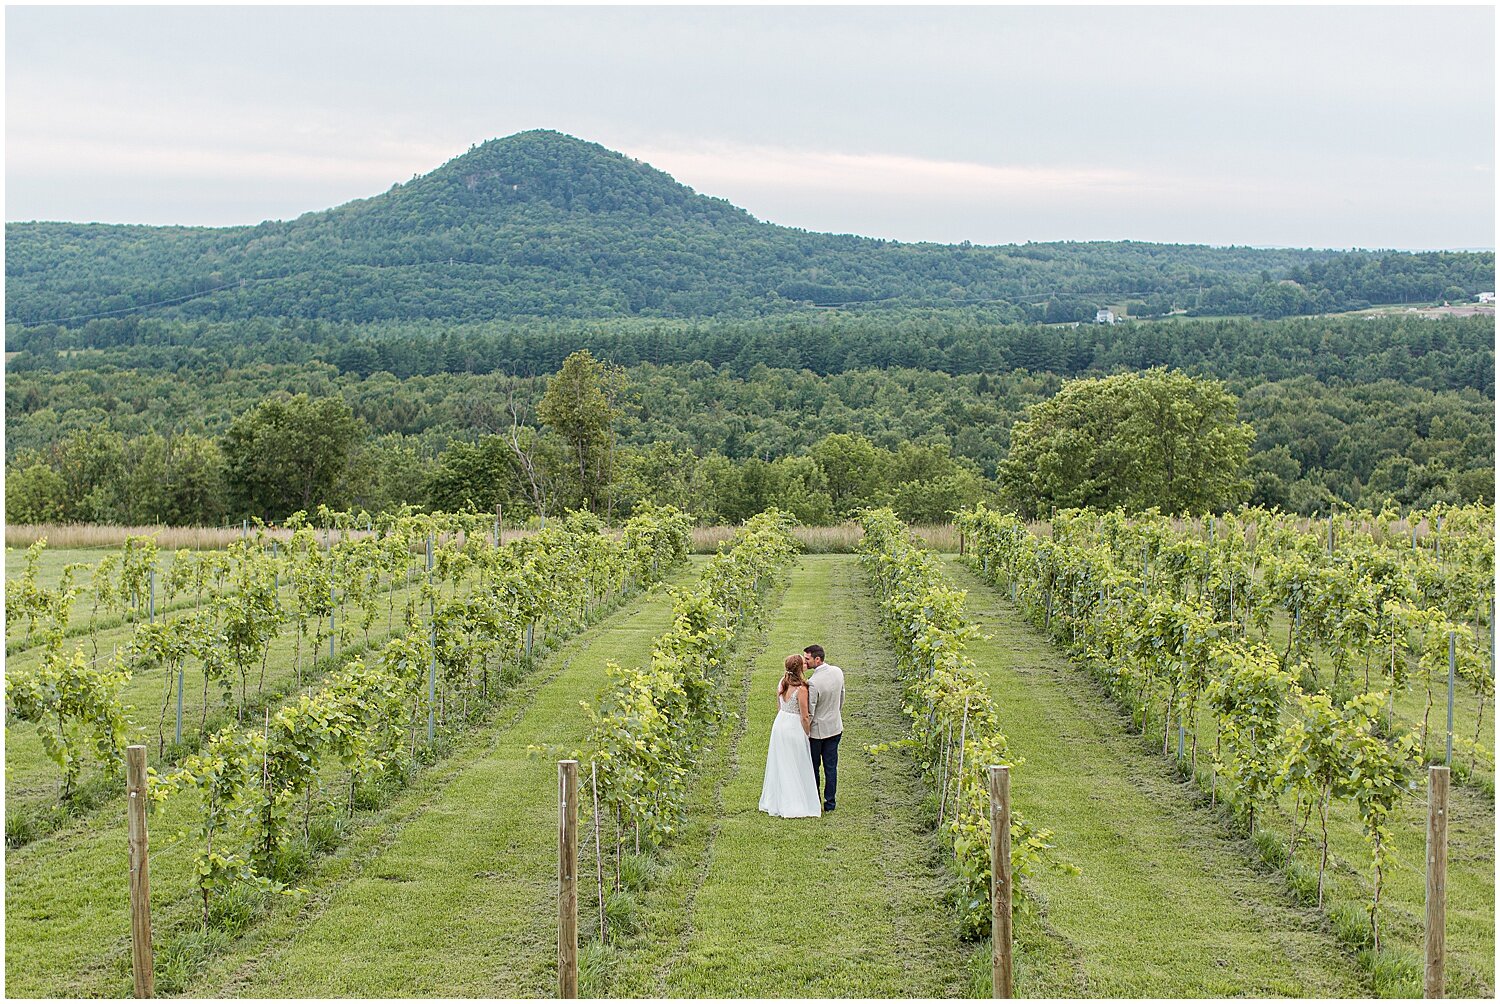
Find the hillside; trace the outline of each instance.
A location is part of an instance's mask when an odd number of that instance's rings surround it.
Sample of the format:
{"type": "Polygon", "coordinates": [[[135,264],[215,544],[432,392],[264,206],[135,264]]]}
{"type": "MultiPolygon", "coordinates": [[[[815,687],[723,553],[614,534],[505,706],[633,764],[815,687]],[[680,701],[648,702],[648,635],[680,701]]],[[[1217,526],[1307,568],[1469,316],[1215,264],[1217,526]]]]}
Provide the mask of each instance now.
{"type": "Polygon", "coordinates": [[[809,232],[765,223],[725,201],[700,195],[662,172],[600,146],[550,131],[531,131],[481,144],[435,170],[376,196],[290,220],[227,229],[35,222],[6,224],[7,322],[32,325],[136,314],[190,319],[305,318],[346,322],[393,320],[483,321],[495,318],[757,316],[837,303],[919,307],[995,304],[1008,320],[1062,321],[1092,318],[1094,307],[1135,299],[1139,310],[1277,316],[1343,309],[1379,302],[1434,300],[1493,288],[1493,253],[1378,254],[1121,243],[1026,244],[995,247],[917,244],[809,232]]]}

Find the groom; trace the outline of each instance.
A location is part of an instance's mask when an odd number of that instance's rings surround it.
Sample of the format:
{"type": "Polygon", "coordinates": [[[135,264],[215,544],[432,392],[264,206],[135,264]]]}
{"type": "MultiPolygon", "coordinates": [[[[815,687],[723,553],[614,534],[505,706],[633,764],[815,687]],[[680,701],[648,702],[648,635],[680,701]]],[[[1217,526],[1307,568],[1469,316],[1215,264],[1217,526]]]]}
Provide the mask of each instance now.
{"type": "Polygon", "coordinates": [[[844,673],[840,668],[824,662],[825,652],[821,645],[813,644],[804,649],[805,663],[808,669],[810,726],[809,740],[816,781],[823,790],[824,813],[835,811],[836,801],[838,747],[843,729],[841,714],[845,691],[844,673]],[[826,786],[822,782],[822,767],[826,767],[826,786]]]}

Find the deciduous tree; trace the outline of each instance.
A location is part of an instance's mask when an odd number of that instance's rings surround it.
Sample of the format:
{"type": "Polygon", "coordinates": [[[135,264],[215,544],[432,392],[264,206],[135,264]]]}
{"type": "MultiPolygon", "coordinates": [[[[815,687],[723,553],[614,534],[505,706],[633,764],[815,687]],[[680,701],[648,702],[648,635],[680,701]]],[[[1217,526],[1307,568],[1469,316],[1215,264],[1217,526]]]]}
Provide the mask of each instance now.
{"type": "Polygon", "coordinates": [[[999,476],[1007,501],[1025,515],[1045,514],[1051,507],[1123,507],[1134,510],[1158,507],[1169,512],[1218,510],[1244,500],[1251,485],[1242,475],[1254,431],[1236,418],[1236,400],[1222,382],[1160,369],[1065,383],[1056,396],[1029,409],[1025,418],[1013,427],[1010,454],[1000,466],[999,476]]]}
{"type": "Polygon", "coordinates": [[[223,447],[236,511],[277,520],[299,510],[310,510],[321,504],[336,508],[345,505],[350,493],[350,466],[365,431],[343,398],[310,399],[307,394],[271,397],[235,421],[225,435],[223,447]]]}
{"type": "Polygon", "coordinates": [[[622,413],[618,402],[624,391],[625,379],[622,369],[598,360],[587,349],[569,355],[558,373],[552,377],[537,410],[539,420],[566,442],[581,503],[591,511],[608,510],[610,496],[607,490],[613,476],[616,435],[615,424],[622,413]]]}

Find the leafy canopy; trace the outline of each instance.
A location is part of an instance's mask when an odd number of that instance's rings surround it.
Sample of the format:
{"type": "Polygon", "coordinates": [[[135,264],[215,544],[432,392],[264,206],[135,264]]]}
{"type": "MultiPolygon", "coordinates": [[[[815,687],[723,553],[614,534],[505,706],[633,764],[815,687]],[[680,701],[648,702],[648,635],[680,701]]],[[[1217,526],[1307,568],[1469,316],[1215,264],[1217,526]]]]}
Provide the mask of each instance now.
{"type": "Polygon", "coordinates": [[[1251,485],[1242,475],[1255,431],[1237,418],[1237,401],[1222,382],[1158,368],[1142,372],[1066,382],[1056,396],[1029,408],[1024,419],[1013,427],[1009,457],[999,465],[999,480],[1008,502],[1024,515],[1035,516],[1054,508],[1123,507],[1134,512],[1155,506],[1170,512],[1219,510],[1245,500],[1251,485]]]}

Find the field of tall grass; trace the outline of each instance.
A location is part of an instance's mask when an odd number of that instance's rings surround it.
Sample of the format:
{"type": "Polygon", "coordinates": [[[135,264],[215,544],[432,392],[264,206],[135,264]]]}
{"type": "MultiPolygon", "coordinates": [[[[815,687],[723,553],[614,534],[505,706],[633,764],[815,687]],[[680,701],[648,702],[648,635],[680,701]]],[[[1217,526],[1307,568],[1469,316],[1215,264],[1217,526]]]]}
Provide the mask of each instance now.
{"type": "MultiPolygon", "coordinates": [[[[49,547],[72,549],[122,546],[128,536],[153,536],[161,549],[212,549],[226,547],[243,536],[241,528],[173,527],[162,525],[143,525],[137,526],[86,524],[7,524],[5,530],[5,546],[24,548],[45,537],[49,547]]],[[[275,539],[287,540],[292,535],[290,530],[270,529],[266,533],[275,539]]]]}
{"type": "MultiPolygon", "coordinates": [[[[153,536],[162,550],[223,548],[242,537],[242,527],[172,527],[161,525],[133,526],[82,524],[6,525],[5,542],[7,547],[24,548],[45,537],[50,547],[75,549],[116,547],[132,536],[153,536]]],[[[806,553],[852,553],[864,533],[856,523],[846,523],[827,527],[798,526],[793,532],[806,553]]],[[[952,524],[912,526],[913,532],[932,550],[956,553],[959,549],[958,531],[952,524]]],[[[692,537],[693,553],[711,553],[737,530],[732,526],[695,527],[692,537]]],[[[502,534],[507,541],[534,532],[528,529],[506,527],[502,534]]],[[[288,529],[272,528],[265,531],[271,538],[286,540],[292,535],[288,529]]],[[[368,531],[347,531],[356,538],[368,531]]],[[[346,531],[333,530],[336,539],[346,531]]]]}
{"type": "MultiPolygon", "coordinates": [[[[163,550],[224,548],[244,534],[243,527],[174,527],[162,525],[131,526],[88,524],[20,524],[5,526],[6,547],[24,548],[45,536],[50,547],[75,549],[117,547],[129,536],[152,536],[163,550]]],[[[824,527],[800,526],[793,531],[806,553],[853,553],[864,531],[853,522],[824,527]]],[[[911,530],[929,548],[943,553],[960,551],[959,531],[952,524],[912,525],[911,530]]],[[[734,534],[736,526],[701,526],[693,530],[692,547],[693,553],[711,553],[734,534]]],[[[1426,539],[1434,530],[1425,519],[1412,526],[1401,520],[1382,531],[1367,523],[1358,524],[1361,531],[1383,538],[1391,535],[1406,536],[1414,529],[1417,540],[1426,539]]],[[[1200,534],[1204,531],[1203,519],[1177,519],[1174,526],[1180,530],[1190,527],[1200,534]]],[[[535,531],[524,527],[505,527],[503,531],[504,540],[518,539],[535,531]]],[[[1034,533],[1050,538],[1051,528],[1048,520],[1035,520],[1028,524],[1034,533]]],[[[1322,518],[1304,517],[1295,524],[1304,532],[1323,522],[1322,518]]],[[[265,531],[271,538],[286,540],[292,531],[271,527],[265,531]]],[[[361,530],[333,531],[336,540],[344,533],[357,537],[367,533],[361,530]]]]}

